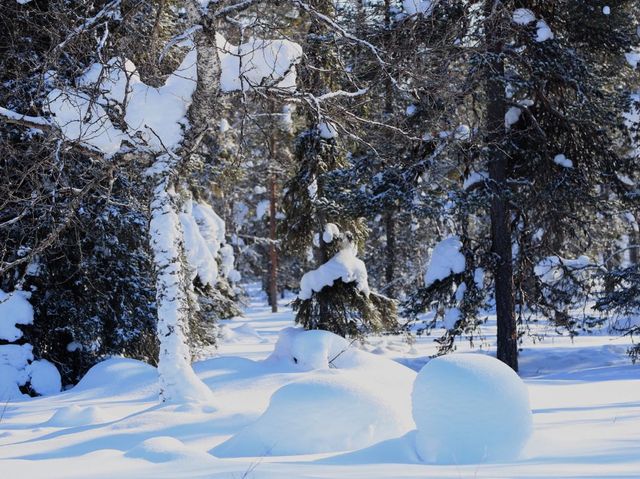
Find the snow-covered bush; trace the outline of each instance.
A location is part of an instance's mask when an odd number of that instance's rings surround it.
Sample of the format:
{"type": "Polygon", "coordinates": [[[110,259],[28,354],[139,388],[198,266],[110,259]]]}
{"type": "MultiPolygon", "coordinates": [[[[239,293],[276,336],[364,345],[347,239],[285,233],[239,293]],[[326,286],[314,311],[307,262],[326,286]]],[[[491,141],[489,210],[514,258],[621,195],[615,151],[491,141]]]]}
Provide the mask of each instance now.
{"type": "Polygon", "coordinates": [[[6,293],[0,289],[0,340],[14,342],[23,336],[23,331],[15,326],[20,325],[27,325],[33,323],[33,308],[28,300],[29,294],[22,291],[14,291],[10,293],[6,293]]]}
{"type": "Polygon", "coordinates": [[[416,436],[416,449],[421,459],[427,463],[448,464],[479,463],[512,460],[516,459],[527,442],[532,431],[532,415],[526,386],[513,370],[495,358],[477,354],[454,354],[433,359],[422,368],[416,379],[412,395],[413,417],[418,429],[416,436]]]}
{"type": "MultiPolygon", "coordinates": [[[[5,401],[17,398],[22,395],[20,388],[31,391],[36,394],[43,395],[53,394],[61,391],[61,378],[57,368],[47,360],[34,360],[32,344],[0,344],[0,401],[5,401]]],[[[19,290],[8,293],[0,290],[0,340],[11,343],[23,337],[23,332],[16,325],[29,325],[33,323],[33,309],[28,300],[29,294],[19,290]]]]}

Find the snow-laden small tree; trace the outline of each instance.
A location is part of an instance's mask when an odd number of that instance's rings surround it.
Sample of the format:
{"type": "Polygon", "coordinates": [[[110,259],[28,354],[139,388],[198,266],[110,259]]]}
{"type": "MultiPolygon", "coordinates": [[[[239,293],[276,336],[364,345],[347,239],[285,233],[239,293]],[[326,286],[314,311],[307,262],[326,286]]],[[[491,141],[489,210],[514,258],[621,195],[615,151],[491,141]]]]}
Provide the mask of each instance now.
{"type": "Polygon", "coordinates": [[[365,263],[357,257],[357,247],[354,243],[352,235],[348,232],[342,233],[335,224],[328,223],[322,236],[325,246],[332,256],[317,268],[304,274],[300,282],[300,291],[297,298],[293,303],[293,307],[296,312],[296,322],[308,329],[320,329],[330,331],[345,337],[361,337],[369,333],[393,331],[397,329],[397,314],[395,301],[370,291],[365,263]]]}

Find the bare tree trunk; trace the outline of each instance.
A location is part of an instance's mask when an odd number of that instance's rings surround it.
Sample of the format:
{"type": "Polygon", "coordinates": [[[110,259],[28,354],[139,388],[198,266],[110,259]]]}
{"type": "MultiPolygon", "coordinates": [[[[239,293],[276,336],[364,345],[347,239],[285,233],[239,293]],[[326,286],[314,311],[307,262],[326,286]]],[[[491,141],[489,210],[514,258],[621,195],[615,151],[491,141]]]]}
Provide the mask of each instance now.
{"type": "Polygon", "coordinates": [[[506,180],[507,174],[507,160],[500,146],[505,134],[504,120],[506,109],[504,76],[505,70],[502,56],[504,31],[506,19],[502,3],[498,0],[486,0],[484,8],[485,12],[485,39],[487,47],[487,72],[486,87],[487,103],[486,134],[489,176],[491,181],[492,194],[490,215],[491,219],[492,250],[496,258],[494,269],[496,313],[497,321],[497,358],[518,372],[518,337],[515,311],[512,248],[512,238],[509,203],[506,194],[508,187],[506,180]]]}
{"type": "Polygon", "coordinates": [[[278,312],[278,288],[277,279],[278,257],[276,243],[276,200],[276,182],[275,173],[272,172],[270,177],[269,188],[270,211],[269,230],[269,237],[271,241],[269,247],[269,259],[270,257],[269,273],[270,277],[269,282],[269,294],[272,313],[278,312]]]}

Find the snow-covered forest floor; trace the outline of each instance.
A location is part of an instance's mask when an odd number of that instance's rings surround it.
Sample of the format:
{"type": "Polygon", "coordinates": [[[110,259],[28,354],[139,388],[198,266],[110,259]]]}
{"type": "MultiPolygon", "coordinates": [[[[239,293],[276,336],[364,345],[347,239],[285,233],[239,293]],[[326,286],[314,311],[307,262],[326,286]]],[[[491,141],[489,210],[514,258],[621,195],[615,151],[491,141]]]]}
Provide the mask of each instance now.
{"type": "MultiPolygon", "coordinates": [[[[272,394],[282,386],[309,377],[327,376],[330,371],[304,371],[282,361],[263,361],[273,352],[280,330],[293,325],[293,314],[287,307],[272,315],[256,285],[250,286],[251,302],[243,317],[224,322],[219,348],[193,366],[197,373],[214,392],[213,404],[161,405],[158,401],[158,381],[155,369],[138,361],[114,358],[95,366],[76,387],[56,395],[10,402],[0,407],[0,478],[176,478],[298,478],[551,477],[640,477],[640,367],[632,365],[625,353],[629,340],[604,334],[580,336],[572,340],[547,331],[545,340],[525,343],[521,355],[521,374],[529,390],[535,431],[520,460],[512,463],[496,464],[437,466],[418,463],[409,434],[359,450],[309,455],[282,456],[252,453],[250,441],[219,446],[265,412],[272,394]]],[[[371,338],[364,349],[418,371],[435,349],[432,336],[419,337],[412,346],[400,337],[371,338]]],[[[300,436],[293,439],[302,445],[312,440],[314,428],[333,427],[338,442],[343,431],[331,424],[336,410],[318,410],[313,416],[288,418],[301,424],[300,436]]],[[[272,420],[270,432],[276,449],[292,426],[283,422],[281,430],[272,420]]],[[[490,351],[492,341],[490,319],[486,339],[475,343],[490,351]]],[[[384,381],[383,367],[380,374],[359,379],[373,383],[384,381]]],[[[459,350],[468,350],[468,343],[459,343],[459,350]]],[[[299,397],[301,401],[318,399],[299,397]]]]}

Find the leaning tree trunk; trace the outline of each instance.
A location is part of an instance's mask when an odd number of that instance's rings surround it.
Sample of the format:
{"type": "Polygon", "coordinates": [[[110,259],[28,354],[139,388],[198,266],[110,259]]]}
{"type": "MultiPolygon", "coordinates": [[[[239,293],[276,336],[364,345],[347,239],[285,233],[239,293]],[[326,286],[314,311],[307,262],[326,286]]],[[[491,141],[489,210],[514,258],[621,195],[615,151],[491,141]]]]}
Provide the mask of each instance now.
{"type": "Polygon", "coordinates": [[[495,256],[494,276],[497,325],[497,357],[516,371],[518,370],[518,337],[515,310],[511,228],[507,178],[507,159],[501,147],[505,134],[504,120],[506,111],[505,92],[505,69],[502,55],[506,18],[502,2],[498,0],[487,0],[484,5],[485,13],[485,38],[487,49],[486,96],[486,136],[489,174],[491,186],[491,228],[492,250],[495,256]]]}
{"type": "Polygon", "coordinates": [[[160,397],[163,402],[207,401],[212,392],[197,376],[191,366],[191,356],[187,342],[189,332],[188,317],[190,310],[190,294],[191,282],[185,261],[183,232],[178,214],[177,197],[174,187],[176,169],[180,162],[179,158],[168,154],[157,157],[153,170],[157,173],[151,208],[150,235],[150,244],[153,254],[156,276],[157,333],[160,347],[158,362],[158,369],[160,384],[160,397]]]}
{"type": "Polygon", "coordinates": [[[200,380],[191,367],[191,353],[187,342],[189,331],[189,316],[195,302],[193,288],[185,258],[184,236],[179,217],[181,194],[188,192],[192,158],[199,150],[200,145],[214,140],[211,126],[218,94],[220,68],[215,39],[215,31],[211,22],[202,15],[199,5],[194,2],[187,2],[187,10],[192,24],[202,24],[202,29],[195,34],[194,43],[197,53],[197,85],[188,114],[190,127],[183,141],[184,156],[168,153],[158,157],[153,168],[156,180],[151,212],[150,237],[157,277],[156,288],[158,319],[157,329],[160,348],[158,367],[160,379],[160,394],[163,401],[205,401],[211,398],[211,390],[200,380]]]}

